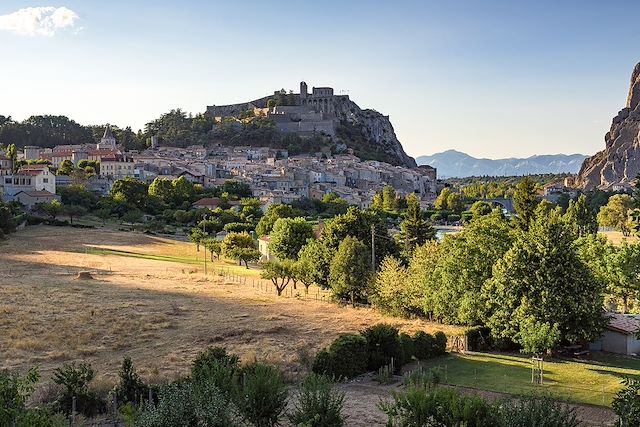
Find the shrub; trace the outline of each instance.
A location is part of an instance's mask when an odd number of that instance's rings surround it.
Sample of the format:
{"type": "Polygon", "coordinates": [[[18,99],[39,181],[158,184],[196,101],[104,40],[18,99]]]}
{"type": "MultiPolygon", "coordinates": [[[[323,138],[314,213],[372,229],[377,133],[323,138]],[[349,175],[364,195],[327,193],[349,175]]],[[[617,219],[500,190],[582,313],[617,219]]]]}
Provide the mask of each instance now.
{"type": "Polygon", "coordinates": [[[627,378],[623,382],[626,387],[619,391],[612,403],[612,409],[618,417],[616,424],[619,427],[628,427],[640,425],[640,381],[636,380],[632,380],[627,378]]]}
{"type": "Polygon", "coordinates": [[[402,360],[402,351],[398,334],[398,329],[390,325],[384,324],[380,324],[369,327],[360,333],[367,340],[367,347],[368,359],[367,368],[370,370],[376,370],[383,366],[389,365],[393,359],[396,367],[400,367],[402,360]]]}
{"type": "Polygon", "coordinates": [[[447,216],[447,221],[450,222],[455,222],[460,221],[461,217],[460,215],[455,214],[451,214],[447,216]]]}
{"type": "Polygon", "coordinates": [[[419,331],[414,334],[413,338],[414,346],[414,355],[417,359],[422,360],[430,358],[433,356],[433,344],[434,340],[431,335],[423,331],[419,331]]]}
{"type": "Polygon", "coordinates": [[[229,394],[217,387],[213,382],[209,381],[193,385],[193,396],[195,404],[195,414],[198,421],[198,426],[215,427],[233,427],[235,423],[232,418],[232,413],[230,405],[230,398],[229,394]]]}
{"type": "Polygon", "coordinates": [[[314,372],[320,374],[326,374],[338,378],[350,378],[366,372],[368,360],[367,347],[367,341],[362,335],[345,334],[339,336],[330,346],[324,355],[321,351],[316,357],[316,361],[314,361],[314,372]],[[323,368],[325,370],[315,370],[323,368]]]}
{"type": "Polygon", "coordinates": [[[400,346],[402,355],[402,359],[401,363],[403,364],[407,363],[411,361],[413,357],[416,357],[415,352],[415,347],[413,338],[409,335],[405,333],[400,333],[399,338],[400,346]]]}
{"type": "Polygon", "coordinates": [[[261,364],[255,364],[243,369],[242,378],[234,394],[235,402],[240,414],[249,422],[257,427],[271,427],[277,425],[286,406],[288,392],[281,372],[273,367],[261,364]]]}
{"type": "Polygon", "coordinates": [[[345,394],[334,389],[331,381],[325,376],[311,374],[304,381],[301,386],[298,401],[288,417],[293,426],[318,427],[342,427],[345,422],[345,417],[341,414],[344,406],[345,394]]]}
{"type": "Polygon", "coordinates": [[[312,366],[312,372],[321,375],[330,374],[330,368],[331,356],[327,349],[324,349],[319,351],[314,359],[312,366]]]}
{"type": "Polygon", "coordinates": [[[405,386],[424,387],[428,388],[437,386],[440,382],[440,375],[438,369],[434,369],[424,370],[421,366],[420,368],[413,370],[409,372],[404,375],[404,382],[405,386]]]}
{"type": "Polygon", "coordinates": [[[477,396],[463,395],[454,390],[448,389],[433,388],[409,386],[404,393],[394,393],[393,401],[380,403],[380,409],[388,415],[388,426],[412,427],[417,426],[458,426],[473,427],[496,426],[495,410],[481,398],[477,396]]]}
{"type": "Polygon", "coordinates": [[[493,349],[493,340],[491,336],[490,329],[486,327],[481,326],[471,327],[472,328],[467,329],[466,333],[468,348],[467,350],[480,351],[487,351],[493,349]]]}
{"type": "Polygon", "coordinates": [[[446,354],[447,338],[445,334],[441,331],[437,331],[434,336],[432,355],[437,356],[446,354]]]}
{"type": "Polygon", "coordinates": [[[117,400],[120,404],[133,403],[139,402],[141,396],[144,396],[148,389],[147,388],[135,370],[130,357],[126,356],[123,361],[119,371],[119,376],[120,380],[115,389],[115,393],[117,400]]]}
{"type": "MultiPolygon", "coordinates": [[[[497,406],[497,420],[496,424],[503,427],[577,427],[582,425],[577,418],[575,409],[563,403],[546,396],[530,396],[517,399],[511,399],[503,402],[497,406]]],[[[637,423],[632,423],[627,426],[637,426],[637,423]]]]}
{"type": "Polygon", "coordinates": [[[191,373],[192,378],[195,383],[205,383],[213,385],[219,389],[225,396],[229,396],[238,371],[239,359],[236,355],[229,355],[224,348],[218,347],[210,347],[203,352],[199,353],[193,363],[191,373]]]}
{"type": "Polygon", "coordinates": [[[54,369],[53,378],[54,383],[64,386],[64,391],[58,402],[58,409],[66,414],[71,414],[73,397],[76,397],[76,411],[87,416],[92,416],[106,409],[106,403],[100,400],[93,391],[89,389],[89,383],[95,378],[95,372],[90,364],[82,362],[78,365],[74,362],[70,364],[65,364],[60,368],[54,369]]]}
{"type": "Polygon", "coordinates": [[[151,404],[145,411],[141,413],[136,422],[136,426],[141,427],[189,426],[197,426],[197,421],[193,395],[193,388],[190,382],[168,384],[159,391],[158,404],[154,408],[151,404]]]}
{"type": "Polygon", "coordinates": [[[25,402],[34,390],[36,384],[40,377],[37,369],[33,368],[23,377],[5,370],[0,371],[0,426],[11,425],[14,419],[25,412],[25,402]]]}

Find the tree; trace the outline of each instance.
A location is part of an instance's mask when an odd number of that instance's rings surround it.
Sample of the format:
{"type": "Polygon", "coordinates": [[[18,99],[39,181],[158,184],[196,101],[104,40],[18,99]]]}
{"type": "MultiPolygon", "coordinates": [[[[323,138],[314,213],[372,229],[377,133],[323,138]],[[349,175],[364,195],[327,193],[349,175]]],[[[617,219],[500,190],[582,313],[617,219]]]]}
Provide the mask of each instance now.
{"type": "Polygon", "coordinates": [[[253,223],[255,226],[263,214],[260,201],[258,198],[242,198],[240,201],[240,214],[243,221],[247,223],[253,223]]]}
{"type": "Polygon", "coordinates": [[[51,219],[55,220],[58,215],[62,212],[62,204],[57,200],[53,200],[48,203],[41,203],[36,205],[36,210],[45,214],[48,215],[51,219]]]}
{"type": "Polygon", "coordinates": [[[230,233],[226,235],[221,245],[222,253],[227,257],[238,261],[239,265],[241,265],[243,261],[248,270],[248,261],[256,261],[260,258],[260,254],[252,237],[246,232],[241,233],[230,233]]]}
{"type": "Polygon", "coordinates": [[[586,196],[582,193],[577,200],[570,200],[565,215],[565,219],[575,226],[577,234],[580,237],[589,234],[595,234],[598,228],[595,214],[590,209],[588,205],[586,196]]]}
{"type": "Polygon", "coordinates": [[[286,259],[281,261],[277,260],[268,262],[264,264],[263,269],[261,273],[261,277],[272,281],[276,290],[278,296],[280,296],[283,291],[293,278],[295,273],[294,266],[294,261],[286,259]]]}
{"type": "Polygon", "coordinates": [[[74,184],[62,187],[58,187],[57,191],[61,198],[62,205],[76,205],[85,207],[86,209],[90,209],[94,208],[97,202],[97,198],[93,192],[87,190],[85,186],[74,184]]]}
{"type": "Polygon", "coordinates": [[[173,205],[175,200],[174,197],[174,187],[171,180],[156,177],[148,187],[148,194],[156,197],[164,203],[168,205],[173,205]]]}
{"type": "Polygon", "coordinates": [[[195,227],[191,229],[189,236],[190,241],[196,244],[197,250],[199,253],[200,245],[206,236],[205,232],[200,228],[199,227],[195,227]]]}
{"type": "Polygon", "coordinates": [[[606,205],[600,208],[597,217],[598,222],[601,226],[610,227],[622,232],[624,236],[628,236],[630,233],[629,214],[630,210],[633,206],[633,198],[626,194],[617,194],[610,197],[606,205]]]}
{"type": "Polygon", "coordinates": [[[296,218],[278,218],[274,224],[270,237],[270,241],[269,245],[270,251],[273,255],[281,259],[290,259],[297,260],[298,254],[307,241],[313,237],[313,229],[311,224],[301,217],[296,218]]]}
{"type": "Polygon", "coordinates": [[[640,290],[640,244],[630,244],[624,240],[618,247],[613,247],[605,261],[607,267],[609,280],[607,290],[609,294],[622,300],[622,309],[623,313],[628,313],[630,300],[636,301],[640,290]]]}
{"type": "Polygon", "coordinates": [[[13,144],[9,144],[6,148],[6,156],[10,161],[11,159],[12,168],[15,172],[16,168],[16,166],[17,152],[16,145],[12,143],[13,144]]]}
{"type": "Polygon", "coordinates": [[[376,274],[370,297],[373,304],[384,311],[394,315],[403,315],[407,313],[404,295],[404,291],[408,281],[406,269],[399,260],[393,257],[387,257],[382,262],[379,270],[376,274]]]}
{"type": "Polygon", "coordinates": [[[449,187],[444,187],[434,202],[434,208],[437,210],[447,210],[448,208],[448,196],[453,193],[449,187]]]}
{"type": "Polygon", "coordinates": [[[205,247],[205,249],[209,251],[211,256],[211,261],[214,261],[214,253],[216,258],[219,258],[222,252],[222,242],[214,238],[206,238],[201,242],[205,247]]]}
{"type": "Polygon", "coordinates": [[[511,248],[514,238],[508,223],[498,211],[474,220],[459,233],[446,236],[440,245],[438,261],[429,282],[425,282],[426,292],[424,303],[425,315],[446,323],[470,325],[480,324],[485,316],[486,308],[480,296],[485,281],[492,277],[493,266],[511,248]]]}
{"type": "Polygon", "coordinates": [[[116,180],[113,185],[109,195],[113,198],[120,197],[127,204],[138,209],[143,210],[146,208],[148,200],[148,188],[146,184],[136,179],[129,177],[125,177],[124,179],[116,180]]]}
{"type": "Polygon", "coordinates": [[[393,212],[397,210],[397,201],[395,189],[391,186],[386,185],[382,191],[382,195],[383,209],[389,212],[393,212]]]}
{"type": "Polygon", "coordinates": [[[85,215],[87,213],[87,209],[85,207],[78,205],[63,205],[62,210],[63,213],[68,216],[71,224],[73,224],[73,218],[85,215]]]}
{"type": "Polygon", "coordinates": [[[513,203],[516,215],[514,222],[517,227],[524,231],[528,230],[529,225],[535,215],[535,211],[538,204],[535,182],[530,177],[524,177],[516,186],[513,198],[513,203]]]}
{"type": "Polygon", "coordinates": [[[65,175],[70,176],[74,169],[74,166],[71,160],[65,159],[59,165],[57,171],[57,175],[65,175]]]}
{"type": "Polygon", "coordinates": [[[328,278],[330,270],[330,262],[332,257],[332,253],[325,245],[323,241],[314,239],[309,241],[303,246],[298,254],[299,264],[305,268],[304,274],[305,278],[300,280],[304,283],[314,283],[323,288],[328,288],[328,278]]]}
{"type": "Polygon", "coordinates": [[[404,219],[400,225],[401,232],[399,234],[401,241],[403,241],[406,253],[410,254],[416,246],[422,245],[427,241],[436,239],[436,231],[432,225],[424,219],[423,213],[421,210],[419,200],[416,195],[412,193],[406,197],[407,204],[407,208],[404,214],[404,219]]]}
{"type": "Polygon", "coordinates": [[[256,233],[260,236],[264,236],[270,234],[276,221],[281,218],[294,218],[299,216],[292,206],[283,204],[273,204],[268,206],[267,210],[258,223],[256,227],[256,233]]]}
{"type": "Polygon", "coordinates": [[[612,403],[612,408],[614,412],[618,417],[615,426],[618,427],[631,427],[640,425],[640,383],[637,379],[625,378],[623,381],[624,388],[618,392],[612,403]]]}
{"type": "Polygon", "coordinates": [[[338,250],[339,246],[344,239],[349,236],[354,237],[363,243],[369,248],[371,247],[371,228],[373,227],[375,238],[375,249],[376,263],[375,267],[387,256],[398,256],[399,252],[398,247],[394,239],[389,236],[387,227],[383,219],[371,210],[364,210],[351,206],[345,214],[338,215],[326,224],[321,233],[321,239],[329,251],[333,253],[338,250]]]}
{"type": "Polygon", "coordinates": [[[353,306],[358,301],[366,300],[366,292],[370,270],[369,251],[366,245],[356,238],[349,236],[344,239],[340,244],[330,266],[329,284],[335,296],[340,299],[344,299],[349,298],[353,306]]]}
{"type": "Polygon", "coordinates": [[[541,214],[533,219],[527,229],[494,267],[492,278],[487,281],[483,289],[483,295],[487,302],[489,310],[486,322],[496,337],[508,338],[526,347],[544,346],[548,351],[564,340],[572,343],[595,340],[600,337],[606,323],[603,313],[602,285],[579,256],[574,244],[575,236],[574,229],[563,220],[561,212],[558,207],[547,214],[541,214]],[[537,333],[541,327],[553,333],[555,340],[542,341],[530,334],[537,333]]]}
{"type": "Polygon", "coordinates": [[[490,214],[494,210],[491,204],[487,202],[483,201],[477,201],[472,204],[469,210],[471,213],[474,219],[490,214]]]}

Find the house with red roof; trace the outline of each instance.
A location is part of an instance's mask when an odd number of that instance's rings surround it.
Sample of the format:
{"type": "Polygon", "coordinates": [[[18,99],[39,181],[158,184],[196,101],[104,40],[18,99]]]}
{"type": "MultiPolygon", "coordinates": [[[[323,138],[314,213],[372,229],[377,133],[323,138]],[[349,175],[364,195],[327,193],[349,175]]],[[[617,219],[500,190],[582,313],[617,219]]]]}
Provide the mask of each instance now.
{"type": "Polygon", "coordinates": [[[640,316],[636,315],[615,313],[607,313],[609,320],[603,335],[599,340],[589,344],[590,351],[603,351],[627,355],[640,355],[640,340],[638,336],[640,332],[640,316]]]}

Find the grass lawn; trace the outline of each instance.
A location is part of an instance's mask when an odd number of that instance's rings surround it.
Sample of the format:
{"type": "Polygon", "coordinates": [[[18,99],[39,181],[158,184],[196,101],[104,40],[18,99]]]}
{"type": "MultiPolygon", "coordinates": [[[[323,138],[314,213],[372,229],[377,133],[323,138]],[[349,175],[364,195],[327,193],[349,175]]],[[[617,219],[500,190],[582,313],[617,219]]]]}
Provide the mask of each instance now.
{"type": "Polygon", "coordinates": [[[465,354],[455,354],[421,363],[425,368],[434,367],[441,370],[441,382],[449,384],[470,387],[485,390],[515,394],[528,394],[532,392],[545,392],[578,403],[586,403],[595,405],[608,406],[621,386],[621,380],[628,376],[640,379],[640,360],[610,355],[595,355],[593,360],[582,362],[567,361],[554,359],[544,362],[544,385],[535,385],[531,383],[531,359],[525,356],[481,353],[469,353],[465,354]]]}

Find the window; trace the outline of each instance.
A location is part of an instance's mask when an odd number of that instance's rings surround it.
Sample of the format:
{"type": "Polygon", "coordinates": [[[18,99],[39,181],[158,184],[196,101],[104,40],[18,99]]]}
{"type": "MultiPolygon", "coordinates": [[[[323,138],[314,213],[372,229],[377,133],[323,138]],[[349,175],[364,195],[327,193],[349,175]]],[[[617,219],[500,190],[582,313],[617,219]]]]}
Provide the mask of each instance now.
{"type": "Polygon", "coordinates": [[[48,178],[43,178],[43,183],[46,183],[44,184],[48,183],[48,178]]]}

